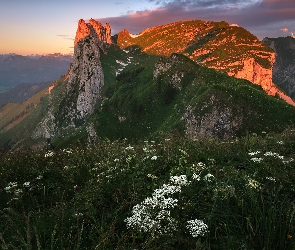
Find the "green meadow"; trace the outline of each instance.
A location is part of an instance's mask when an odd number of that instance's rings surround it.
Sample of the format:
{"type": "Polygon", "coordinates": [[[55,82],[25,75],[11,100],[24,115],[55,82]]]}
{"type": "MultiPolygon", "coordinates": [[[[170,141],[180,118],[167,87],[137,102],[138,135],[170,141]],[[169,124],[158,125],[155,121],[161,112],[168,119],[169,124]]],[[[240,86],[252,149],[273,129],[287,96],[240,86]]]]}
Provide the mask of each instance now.
{"type": "Polygon", "coordinates": [[[295,130],[290,129],[278,134],[265,133],[251,134],[232,140],[221,140],[206,138],[195,140],[188,140],[176,135],[166,134],[147,140],[135,142],[125,139],[115,141],[101,140],[86,147],[77,145],[64,149],[50,149],[42,151],[5,153],[1,153],[0,174],[0,235],[1,249],[260,249],[295,249],[294,241],[295,185],[295,130]]]}

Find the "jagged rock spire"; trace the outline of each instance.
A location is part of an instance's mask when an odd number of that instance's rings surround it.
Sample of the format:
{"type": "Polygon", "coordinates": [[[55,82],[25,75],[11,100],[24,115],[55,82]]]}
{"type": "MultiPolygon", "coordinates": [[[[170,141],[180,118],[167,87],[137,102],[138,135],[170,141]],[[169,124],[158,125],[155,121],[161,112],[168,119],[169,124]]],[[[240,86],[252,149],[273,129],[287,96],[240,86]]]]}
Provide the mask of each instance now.
{"type": "Polygon", "coordinates": [[[109,23],[106,23],[104,27],[101,23],[101,22],[95,20],[91,18],[87,24],[83,19],[79,19],[74,45],[76,46],[77,43],[84,38],[88,36],[93,32],[97,37],[98,41],[108,43],[112,43],[111,34],[111,28],[109,23]]]}

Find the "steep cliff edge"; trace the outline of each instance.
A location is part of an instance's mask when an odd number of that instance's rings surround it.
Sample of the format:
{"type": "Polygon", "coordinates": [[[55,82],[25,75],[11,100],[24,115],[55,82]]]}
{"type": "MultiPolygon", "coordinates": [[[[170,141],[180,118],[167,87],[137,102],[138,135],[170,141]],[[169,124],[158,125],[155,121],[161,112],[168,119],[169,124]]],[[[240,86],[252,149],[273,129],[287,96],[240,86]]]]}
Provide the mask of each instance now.
{"type": "Polygon", "coordinates": [[[294,99],[295,97],[295,38],[290,36],[286,37],[272,38],[264,38],[262,42],[274,50],[275,54],[275,60],[272,74],[274,82],[290,96],[294,99]]]}
{"type": "Polygon", "coordinates": [[[40,137],[51,138],[53,137],[62,130],[64,134],[70,133],[78,128],[85,123],[87,119],[93,112],[94,108],[100,97],[102,87],[104,84],[104,73],[102,69],[100,57],[102,53],[106,50],[107,44],[112,43],[111,36],[111,32],[109,24],[102,26],[101,22],[90,19],[88,23],[82,19],[78,21],[78,26],[74,43],[74,54],[72,63],[65,84],[65,89],[57,108],[56,105],[56,98],[50,98],[47,115],[44,118],[34,133],[34,137],[40,137]]]}
{"type": "Polygon", "coordinates": [[[206,22],[198,20],[183,21],[155,27],[147,29],[137,35],[132,35],[126,29],[118,34],[117,43],[121,48],[127,48],[134,45],[139,46],[143,52],[150,54],[165,56],[169,56],[173,53],[182,53],[194,61],[209,68],[213,68],[219,71],[224,72],[231,76],[248,80],[255,84],[259,85],[270,95],[278,95],[288,103],[295,106],[295,102],[275,85],[272,80],[272,69],[275,55],[273,50],[258,40],[258,38],[243,28],[223,22],[206,22]]]}

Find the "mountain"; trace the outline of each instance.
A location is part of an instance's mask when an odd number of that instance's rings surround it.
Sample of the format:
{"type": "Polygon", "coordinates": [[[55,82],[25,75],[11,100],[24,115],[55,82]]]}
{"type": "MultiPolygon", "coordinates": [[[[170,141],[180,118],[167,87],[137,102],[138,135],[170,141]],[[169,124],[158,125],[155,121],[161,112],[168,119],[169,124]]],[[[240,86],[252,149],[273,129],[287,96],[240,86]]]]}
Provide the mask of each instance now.
{"type": "Polygon", "coordinates": [[[8,54],[0,56],[0,92],[6,91],[20,84],[25,83],[33,84],[43,82],[52,81],[52,82],[58,79],[63,75],[67,73],[69,67],[72,60],[72,55],[64,55],[57,53],[56,54],[24,56],[15,54],[8,54]]]}
{"type": "MultiPolygon", "coordinates": [[[[109,24],[104,25],[92,19],[88,23],[81,19],[78,24],[73,61],[67,75],[57,81],[51,86],[33,96],[22,104],[8,104],[0,109],[0,144],[5,149],[11,148],[15,150],[23,148],[65,147],[72,143],[82,143],[93,142],[100,138],[118,139],[127,138],[137,140],[168,133],[177,133],[192,139],[203,137],[232,138],[250,133],[259,133],[271,131],[281,131],[288,126],[295,125],[295,107],[290,105],[280,98],[268,95],[266,86],[274,86],[274,92],[281,96],[277,87],[270,82],[265,85],[261,76],[254,79],[262,79],[260,84],[230,76],[230,72],[234,72],[239,77],[244,70],[244,58],[256,65],[254,69],[259,69],[258,74],[271,71],[273,51],[258,41],[252,46],[249,45],[254,36],[240,27],[230,26],[223,22],[219,23],[196,21],[183,22],[166,25],[173,28],[162,34],[158,27],[151,28],[138,35],[131,35],[125,30],[112,37],[109,24]],[[196,51],[208,49],[211,40],[218,33],[225,37],[236,34],[236,45],[232,43],[232,57],[228,55],[219,61],[224,70],[217,71],[212,65],[219,63],[212,55],[221,54],[219,46],[213,46],[206,57],[200,57],[196,51]],[[179,39],[180,34],[187,34],[189,42],[179,39]],[[232,60],[228,67],[224,67],[227,60],[232,60]],[[246,45],[241,46],[241,38],[246,45]],[[122,46],[122,41],[126,41],[126,45],[122,46]],[[265,64],[265,68],[258,63],[265,64]],[[198,38],[195,34],[201,34],[198,38]]],[[[269,73],[266,78],[271,80],[269,73]]],[[[251,70],[249,75],[255,74],[251,70]]]]}
{"type": "Polygon", "coordinates": [[[276,59],[273,68],[273,81],[292,98],[295,98],[295,36],[287,36],[289,37],[269,38],[264,38],[262,42],[274,50],[276,59]]]}
{"type": "Polygon", "coordinates": [[[50,82],[46,82],[31,84],[26,83],[20,84],[9,90],[0,94],[0,106],[10,102],[13,103],[20,103],[25,101],[38,92],[51,85],[53,81],[48,81],[50,82]]]}
{"type": "Polygon", "coordinates": [[[132,46],[139,46],[143,52],[156,55],[165,56],[169,56],[173,53],[182,53],[194,61],[209,68],[213,68],[219,71],[224,72],[231,76],[248,80],[261,86],[270,95],[278,95],[288,103],[295,105],[294,101],[277,87],[272,80],[272,69],[275,59],[275,55],[274,51],[263,43],[255,36],[243,28],[236,25],[230,25],[224,21],[220,22],[206,22],[199,20],[194,20],[190,21],[183,21],[146,29],[138,35],[131,34],[126,30],[121,31],[115,38],[119,46],[123,49],[132,46]]]}

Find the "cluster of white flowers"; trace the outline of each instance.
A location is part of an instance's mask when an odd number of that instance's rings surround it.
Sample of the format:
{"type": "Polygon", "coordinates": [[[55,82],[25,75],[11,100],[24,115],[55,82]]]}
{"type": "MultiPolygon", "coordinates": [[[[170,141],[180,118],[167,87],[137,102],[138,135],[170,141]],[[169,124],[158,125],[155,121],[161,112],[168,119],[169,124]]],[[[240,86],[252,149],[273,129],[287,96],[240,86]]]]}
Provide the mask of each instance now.
{"type": "Polygon", "coordinates": [[[186,186],[190,184],[190,181],[187,180],[187,176],[185,175],[182,175],[178,176],[171,176],[170,178],[170,182],[181,187],[182,186],[186,186]]]}
{"type": "Polygon", "coordinates": [[[199,181],[201,180],[201,176],[199,174],[193,173],[192,178],[193,179],[199,181]]]}
{"type": "MultiPolygon", "coordinates": [[[[274,158],[282,160],[283,163],[286,164],[287,164],[293,161],[293,159],[291,158],[288,160],[284,160],[285,158],[284,156],[280,155],[277,153],[269,151],[264,153],[262,153],[259,151],[255,151],[257,152],[251,152],[247,153],[251,156],[254,156],[259,154],[261,153],[263,156],[268,157],[274,157],[274,158]]],[[[263,161],[263,158],[261,157],[254,157],[250,159],[251,161],[259,163],[263,161]]],[[[282,144],[281,142],[280,144],[282,144]]]]}
{"type": "Polygon", "coordinates": [[[158,177],[154,175],[150,174],[147,174],[147,178],[148,177],[152,179],[157,179],[158,177]]]}
{"type": "Polygon", "coordinates": [[[285,143],[282,141],[278,141],[277,144],[283,145],[285,143]]]}
{"type": "Polygon", "coordinates": [[[251,152],[247,153],[251,156],[255,156],[254,155],[260,154],[260,151],[254,151],[256,152],[251,152]]]}
{"type": "Polygon", "coordinates": [[[30,187],[30,182],[26,182],[22,185],[25,187],[30,187]]]}
{"type": "Polygon", "coordinates": [[[14,189],[17,188],[17,184],[18,186],[17,182],[9,182],[7,187],[4,188],[5,191],[9,193],[10,192],[14,189]]]}
{"type": "Polygon", "coordinates": [[[143,232],[149,232],[153,236],[156,234],[170,233],[176,230],[176,220],[170,216],[170,209],[176,207],[178,200],[168,196],[170,196],[181,191],[181,187],[167,184],[165,184],[160,188],[153,191],[152,197],[148,197],[141,203],[133,207],[132,212],[132,216],[128,217],[124,220],[127,224],[127,228],[137,229],[143,232]]]}
{"type": "Polygon", "coordinates": [[[276,182],[276,179],[272,177],[266,177],[266,179],[271,181],[276,182]]]}
{"type": "Polygon", "coordinates": [[[152,155],[151,160],[157,160],[158,157],[157,156],[153,156],[152,155]]]}
{"type": "Polygon", "coordinates": [[[192,236],[194,237],[203,236],[208,232],[208,228],[207,224],[206,224],[201,220],[196,219],[194,220],[187,221],[187,225],[186,227],[189,231],[192,236]]]}
{"type": "Polygon", "coordinates": [[[264,156],[271,156],[275,158],[277,158],[283,160],[284,158],[285,157],[278,154],[279,153],[274,153],[270,151],[271,152],[268,152],[264,153],[264,156]]]}
{"type": "Polygon", "coordinates": [[[257,190],[261,189],[261,185],[260,182],[257,181],[253,179],[249,178],[248,181],[248,185],[249,187],[257,190]]]}
{"type": "Polygon", "coordinates": [[[124,149],[126,150],[134,150],[134,147],[133,147],[129,145],[129,146],[124,149]]]}
{"type": "Polygon", "coordinates": [[[206,167],[206,165],[202,162],[198,162],[197,164],[197,168],[198,167],[202,169],[206,167]]]}
{"type": "Polygon", "coordinates": [[[259,162],[263,161],[263,158],[258,157],[254,157],[254,158],[249,159],[254,162],[261,163],[259,162]]]}
{"type": "Polygon", "coordinates": [[[295,159],[291,158],[289,160],[285,160],[281,161],[285,164],[288,164],[294,161],[294,160],[295,159]]]}
{"type": "Polygon", "coordinates": [[[205,175],[203,179],[206,181],[211,182],[213,181],[215,177],[211,174],[209,173],[206,175],[205,175]]]}
{"type": "MultiPolygon", "coordinates": [[[[178,207],[178,199],[172,197],[177,193],[181,193],[181,188],[190,184],[192,182],[188,181],[188,180],[186,175],[181,175],[179,176],[170,176],[170,184],[164,184],[160,189],[155,189],[151,197],[146,198],[143,202],[134,206],[132,210],[132,216],[128,217],[124,220],[128,228],[136,229],[142,232],[150,233],[153,238],[157,234],[167,234],[177,230],[177,222],[171,215],[171,209],[178,207]]],[[[188,224],[187,227],[194,238],[200,235],[204,235],[208,230],[208,226],[201,221],[197,220],[187,221],[188,224]]]]}
{"type": "Polygon", "coordinates": [[[55,154],[54,153],[53,151],[47,151],[49,152],[45,153],[44,157],[47,157],[45,158],[50,157],[51,157],[55,154]]]}
{"type": "Polygon", "coordinates": [[[72,154],[73,152],[73,150],[71,149],[63,149],[62,151],[68,154],[72,154]]]}

